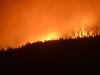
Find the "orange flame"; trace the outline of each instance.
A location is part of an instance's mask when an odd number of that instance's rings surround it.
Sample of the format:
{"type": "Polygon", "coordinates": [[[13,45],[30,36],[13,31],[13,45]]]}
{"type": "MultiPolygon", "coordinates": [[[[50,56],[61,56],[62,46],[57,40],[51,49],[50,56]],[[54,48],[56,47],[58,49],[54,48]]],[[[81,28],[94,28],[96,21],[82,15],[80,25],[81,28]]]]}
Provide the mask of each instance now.
{"type": "Polygon", "coordinates": [[[77,28],[75,28],[74,36],[71,38],[75,38],[80,37],[80,38],[87,37],[91,37],[89,36],[94,37],[96,35],[98,35],[92,31],[88,31],[88,22],[87,18],[86,18],[81,25],[77,28]]]}
{"type": "Polygon", "coordinates": [[[46,35],[44,35],[46,36],[42,38],[41,41],[44,41],[42,42],[50,40],[54,40],[58,38],[58,34],[55,32],[50,32],[46,35]]]}

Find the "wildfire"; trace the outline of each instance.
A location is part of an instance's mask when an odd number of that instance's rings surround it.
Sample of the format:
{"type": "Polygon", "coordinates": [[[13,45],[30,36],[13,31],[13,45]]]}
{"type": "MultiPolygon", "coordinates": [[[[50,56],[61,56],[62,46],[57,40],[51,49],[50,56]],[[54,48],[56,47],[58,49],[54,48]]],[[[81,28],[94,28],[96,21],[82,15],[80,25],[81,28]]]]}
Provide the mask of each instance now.
{"type": "Polygon", "coordinates": [[[58,34],[54,32],[52,32],[48,33],[47,35],[44,35],[46,36],[42,38],[41,41],[45,42],[43,41],[53,40],[58,38],[58,34]]]}
{"type": "Polygon", "coordinates": [[[81,37],[79,38],[87,37],[91,37],[89,36],[93,37],[97,34],[92,31],[94,30],[89,31],[88,29],[89,25],[88,27],[88,22],[87,17],[80,26],[75,28],[74,34],[72,38],[74,38],[81,37]]]}

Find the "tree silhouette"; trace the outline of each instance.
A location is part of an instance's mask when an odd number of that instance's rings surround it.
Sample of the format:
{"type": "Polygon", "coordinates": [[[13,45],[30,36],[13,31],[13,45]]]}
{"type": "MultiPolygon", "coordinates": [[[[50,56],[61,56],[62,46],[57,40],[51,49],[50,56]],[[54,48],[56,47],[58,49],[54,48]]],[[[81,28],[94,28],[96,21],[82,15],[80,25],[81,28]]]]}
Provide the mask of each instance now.
{"type": "Polygon", "coordinates": [[[28,43],[25,45],[21,47],[13,49],[14,48],[10,48],[5,51],[2,48],[0,51],[0,67],[3,68],[8,68],[9,65],[9,69],[6,70],[8,70],[12,68],[17,71],[20,69],[21,69],[21,71],[25,72],[25,70],[30,72],[30,70],[35,71],[37,71],[41,73],[40,71],[50,71],[50,73],[52,73],[54,72],[59,74],[59,72],[64,73],[71,71],[72,73],[75,72],[79,73],[84,73],[88,72],[89,74],[94,72],[95,73],[96,73],[95,69],[97,69],[96,66],[96,61],[99,61],[100,54],[99,49],[100,51],[100,36],[98,35],[94,37],[87,37],[72,39],[65,39],[61,38],[58,40],[52,40],[43,42],[39,41],[34,43],[28,43]],[[58,66],[55,66],[56,65],[58,66]],[[67,69],[69,70],[66,70],[67,69]]]}

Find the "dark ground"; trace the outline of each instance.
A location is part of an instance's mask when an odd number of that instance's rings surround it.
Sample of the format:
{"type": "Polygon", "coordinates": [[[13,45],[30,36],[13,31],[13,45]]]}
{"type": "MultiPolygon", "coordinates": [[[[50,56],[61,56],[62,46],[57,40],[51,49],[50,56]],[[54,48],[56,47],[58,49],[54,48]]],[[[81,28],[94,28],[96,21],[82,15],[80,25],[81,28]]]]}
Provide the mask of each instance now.
{"type": "Polygon", "coordinates": [[[26,74],[31,75],[29,74],[33,73],[33,75],[40,75],[44,73],[47,75],[78,75],[76,74],[83,75],[99,75],[100,68],[99,63],[100,65],[99,59],[100,61],[100,36],[96,36],[96,37],[85,38],[81,38],[65,40],[62,39],[49,41],[41,42],[37,42],[32,44],[28,43],[20,48],[18,48],[14,49],[10,48],[6,51],[1,50],[0,53],[0,74],[1,72],[6,73],[11,73],[15,75],[15,74],[20,75],[26,74]]]}

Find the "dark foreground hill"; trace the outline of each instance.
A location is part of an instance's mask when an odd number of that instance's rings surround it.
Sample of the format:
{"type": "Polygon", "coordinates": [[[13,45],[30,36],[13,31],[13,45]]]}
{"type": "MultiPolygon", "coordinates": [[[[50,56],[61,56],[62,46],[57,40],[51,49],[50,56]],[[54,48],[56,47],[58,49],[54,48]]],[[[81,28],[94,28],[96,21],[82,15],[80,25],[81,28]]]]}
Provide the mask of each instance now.
{"type": "Polygon", "coordinates": [[[100,57],[100,36],[96,36],[96,37],[85,38],[69,39],[63,40],[63,39],[47,41],[43,42],[39,42],[33,43],[32,44],[28,43],[20,48],[18,48],[14,49],[10,48],[6,51],[1,50],[0,53],[0,71],[4,71],[4,74],[6,71],[11,72],[16,72],[13,74],[19,73],[17,72],[28,73],[35,73],[39,74],[46,73],[46,75],[50,75],[55,74],[55,75],[59,74],[62,75],[66,75],[66,72],[68,75],[71,74],[77,74],[84,75],[88,74],[89,75],[91,74],[96,75],[100,75],[98,74],[100,67],[99,68],[100,61],[99,63],[100,57]]]}

